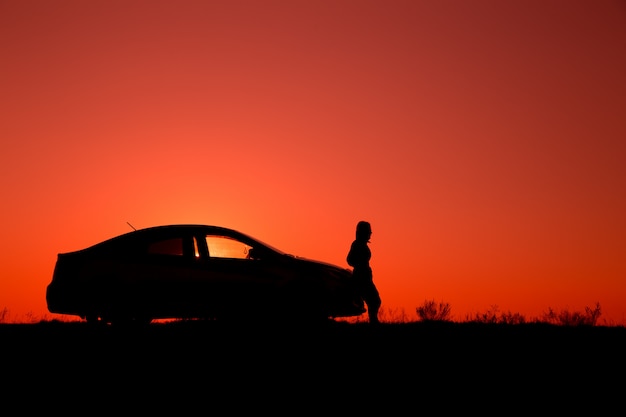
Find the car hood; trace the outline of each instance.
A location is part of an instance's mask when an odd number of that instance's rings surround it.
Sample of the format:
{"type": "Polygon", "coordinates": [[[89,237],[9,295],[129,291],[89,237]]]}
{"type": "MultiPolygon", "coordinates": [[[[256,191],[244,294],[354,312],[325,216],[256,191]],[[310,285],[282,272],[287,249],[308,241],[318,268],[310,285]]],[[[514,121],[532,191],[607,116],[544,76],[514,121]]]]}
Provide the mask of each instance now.
{"type": "Polygon", "coordinates": [[[351,270],[347,268],[343,268],[337,265],[330,263],[318,260],[292,255],[286,255],[295,260],[304,266],[328,271],[332,271],[340,274],[344,274],[351,275],[351,270]]]}

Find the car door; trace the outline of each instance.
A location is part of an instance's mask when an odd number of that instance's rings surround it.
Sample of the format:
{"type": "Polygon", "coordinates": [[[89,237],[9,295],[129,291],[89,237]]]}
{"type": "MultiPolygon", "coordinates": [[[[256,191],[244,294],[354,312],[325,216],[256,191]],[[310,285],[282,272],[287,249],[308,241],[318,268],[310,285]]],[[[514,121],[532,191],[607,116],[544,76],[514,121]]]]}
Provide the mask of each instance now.
{"type": "Polygon", "coordinates": [[[204,292],[207,296],[208,301],[220,315],[238,316],[248,314],[254,314],[271,306],[274,302],[278,292],[286,277],[284,273],[277,266],[277,258],[268,253],[263,257],[254,257],[254,251],[260,249],[253,246],[254,242],[247,242],[228,236],[216,234],[203,236],[202,245],[206,244],[206,257],[202,263],[202,268],[206,284],[204,292]]]}
{"type": "Polygon", "coordinates": [[[145,251],[134,265],[135,271],[131,274],[128,291],[137,310],[145,312],[155,318],[182,318],[190,316],[190,311],[194,310],[192,297],[196,292],[193,276],[197,261],[195,239],[190,235],[174,235],[152,239],[145,247],[145,251]]]}

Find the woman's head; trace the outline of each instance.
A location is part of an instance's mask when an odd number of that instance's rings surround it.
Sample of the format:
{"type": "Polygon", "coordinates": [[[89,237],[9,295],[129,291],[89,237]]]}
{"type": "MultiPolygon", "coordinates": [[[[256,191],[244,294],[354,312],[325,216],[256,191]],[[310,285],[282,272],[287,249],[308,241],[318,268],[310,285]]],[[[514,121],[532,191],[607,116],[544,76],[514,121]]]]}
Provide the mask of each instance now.
{"type": "Polygon", "coordinates": [[[357,223],[356,230],[356,239],[359,240],[363,240],[368,241],[372,234],[371,227],[370,223],[366,221],[360,221],[357,223]]]}

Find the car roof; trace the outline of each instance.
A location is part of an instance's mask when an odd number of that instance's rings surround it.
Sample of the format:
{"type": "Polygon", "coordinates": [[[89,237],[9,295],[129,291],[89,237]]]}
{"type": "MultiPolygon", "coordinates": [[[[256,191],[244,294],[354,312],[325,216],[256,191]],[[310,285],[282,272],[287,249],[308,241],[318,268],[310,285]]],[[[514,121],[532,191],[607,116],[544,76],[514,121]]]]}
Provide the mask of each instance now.
{"type": "Polygon", "coordinates": [[[234,229],[222,226],[202,224],[168,224],[147,227],[138,229],[104,240],[82,250],[95,250],[120,249],[124,246],[132,246],[137,245],[155,238],[163,238],[169,236],[176,236],[196,234],[223,234],[229,236],[238,237],[259,243],[279,253],[284,254],[282,250],[276,248],[258,239],[234,229]]]}

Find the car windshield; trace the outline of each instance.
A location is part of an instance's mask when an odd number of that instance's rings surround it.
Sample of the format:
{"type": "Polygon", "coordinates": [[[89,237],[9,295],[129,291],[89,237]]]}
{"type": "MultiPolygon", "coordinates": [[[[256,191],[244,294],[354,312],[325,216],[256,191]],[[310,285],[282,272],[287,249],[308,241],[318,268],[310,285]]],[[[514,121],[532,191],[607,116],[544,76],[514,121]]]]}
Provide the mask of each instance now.
{"type": "Polygon", "coordinates": [[[240,235],[244,237],[251,242],[257,243],[260,244],[266,248],[271,250],[277,253],[282,255],[286,255],[287,254],[283,251],[264,242],[259,240],[260,239],[252,238],[251,236],[240,233],[240,235]]]}

